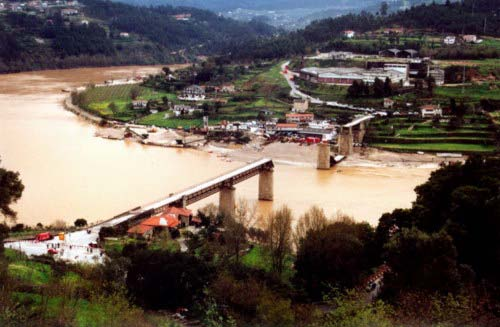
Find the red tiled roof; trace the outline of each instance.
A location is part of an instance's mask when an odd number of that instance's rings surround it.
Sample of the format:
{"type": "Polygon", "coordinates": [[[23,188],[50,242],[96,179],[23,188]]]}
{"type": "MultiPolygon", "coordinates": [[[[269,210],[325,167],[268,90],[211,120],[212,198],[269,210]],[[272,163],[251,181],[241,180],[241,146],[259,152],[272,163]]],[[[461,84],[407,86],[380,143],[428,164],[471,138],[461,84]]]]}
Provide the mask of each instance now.
{"type": "Polygon", "coordinates": [[[144,224],[140,224],[130,228],[127,232],[127,233],[134,234],[138,234],[142,235],[147,232],[154,228],[153,226],[143,225],[144,224]]]}
{"type": "Polygon", "coordinates": [[[430,105],[422,105],[420,108],[420,109],[425,110],[431,110],[440,109],[438,105],[428,104],[430,105]]]}
{"type": "Polygon", "coordinates": [[[297,128],[298,125],[295,123],[278,123],[277,125],[276,123],[276,128],[297,128]]]}
{"type": "Polygon", "coordinates": [[[297,114],[286,114],[286,117],[314,117],[314,115],[313,114],[299,113],[297,114]]]}
{"type": "Polygon", "coordinates": [[[156,227],[172,227],[170,228],[176,227],[180,223],[176,216],[177,215],[169,214],[162,214],[162,215],[150,217],[141,223],[142,225],[146,225],[156,227]]]}
{"type": "Polygon", "coordinates": [[[186,208],[174,207],[169,207],[163,212],[166,214],[171,214],[175,215],[188,216],[192,215],[192,211],[186,208]]]}

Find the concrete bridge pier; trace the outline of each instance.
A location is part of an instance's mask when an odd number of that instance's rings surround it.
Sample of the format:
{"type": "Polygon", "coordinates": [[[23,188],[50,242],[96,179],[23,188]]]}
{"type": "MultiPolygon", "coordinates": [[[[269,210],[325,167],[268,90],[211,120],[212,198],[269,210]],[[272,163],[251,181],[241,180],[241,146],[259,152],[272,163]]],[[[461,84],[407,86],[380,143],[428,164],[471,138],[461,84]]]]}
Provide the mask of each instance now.
{"type": "Polygon", "coordinates": [[[235,187],[231,186],[226,186],[222,188],[221,189],[219,193],[219,212],[225,215],[233,215],[235,211],[235,187]]]}
{"type": "Polygon", "coordinates": [[[350,127],[342,127],[340,133],[338,141],[339,153],[340,154],[345,156],[350,155],[353,153],[353,135],[352,128],[350,127]]]}
{"type": "Polygon", "coordinates": [[[317,168],[318,169],[322,170],[326,170],[331,168],[330,158],[331,156],[331,152],[330,145],[328,144],[323,143],[319,143],[318,146],[317,168]]]}
{"type": "Polygon", "coordinates": [[[258,199],[260,200],[269,201],[273,201],[274,195],[274,171],[271,167],[271,169],[265,169],[259,172],[259,190],[258,199]]]}

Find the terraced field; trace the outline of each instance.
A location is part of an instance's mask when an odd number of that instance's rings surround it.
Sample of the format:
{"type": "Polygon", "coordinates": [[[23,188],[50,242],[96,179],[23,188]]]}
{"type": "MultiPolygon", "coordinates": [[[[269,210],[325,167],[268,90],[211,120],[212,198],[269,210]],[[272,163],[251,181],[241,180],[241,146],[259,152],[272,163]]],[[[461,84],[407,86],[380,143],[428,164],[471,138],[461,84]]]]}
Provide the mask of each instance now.
{"type": "Polygon", "coordinates": [[[111,85],[113,86],[99,87],[93,87],[84,92],[85,97],[86,109],[101,116],[124,121],[128,121],[134,119],[137,113],[130,107],[132,100],[131,94],[133,89],[136,89],[138,95],[138,99],[153,100],[160,100],[164,97],[168,97],[169,101],[174,101],[176,98],[175,94],[167,93],[136,85],[111,85]],[[110,107],[111,102],[116,106],[116,110],[114,114],[110,107]]]}
{"type": "Polygon", "coordinates": [[[466,153],[483,152],[492,152],[497,150],[496,143],[495,130],[487,117],[476,115],[474,116],[466,116],[464,124],[459,129],[450,129],[444,121],[438,126],[433,126],[432,121],[412,118],[413,122],[405,118],[382,119],[374,122],[370,125],[370,129],[366,137],[367,142],[373,146],[398,151],[419,151],[442,152],[462,152],[466,153]]]}

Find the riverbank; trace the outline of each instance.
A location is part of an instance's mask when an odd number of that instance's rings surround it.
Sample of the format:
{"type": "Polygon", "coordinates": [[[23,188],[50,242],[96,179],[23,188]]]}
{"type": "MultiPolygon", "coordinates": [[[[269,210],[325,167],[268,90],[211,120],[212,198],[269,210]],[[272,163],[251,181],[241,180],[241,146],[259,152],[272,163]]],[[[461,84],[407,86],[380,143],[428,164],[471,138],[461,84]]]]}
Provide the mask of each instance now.
{"type": "MultiPolygon", "coordinates": [[[[305,167],[316,167],[317,147],[313,145],[302,145],[295,143],[283,143],[277,142],[267,145],[263,145],[265,139],[257,137],[247,145],[238,146],[212,142],[208,143],[200,140],[198,136],[183,132],[170,129],[126,124],[113,121],[109,127],[99,127],[95,135],[102,138],[117,140],[129,139],[145,145],[150,145],[168,147],[179,147],[176,140],[182,140],[186,143],[190,143],[190,147],[199,150],[210,153],[215,153],[227,161],[247,162],[256,160],[263,157],[271,158],[278,164],[305,167]],[[126,138],[127,127],[133,132],[132,138],[126,138]],[[148,135],[145,140],[141,135],[148,135]]],[[[404,167],[437,169],[441,163],[452,161],[465,161],[467,157],[455,158],[442,158],[430,153],[402,153],[387,151],[375,148],[355,148],[354,153],[341,163],[340,167],[404,167]]],[[[69,95],[64,101],[64,107],[87,121],[97,125],[102,124],[102,118],[92,114],[72,104],[69,95]]]]}
{"type": "MultiPolygon", "coordinates": [[[[263,157],[271,158],[275,163],[280,164],[293,166],[315,168],[317,163],[317,146],[313,145],[302,145],[295,143],[280,143],[278,142],[263,146],[253,142],[247,145],[234,148],[223,144],[211,143],[202,148],[204,151],[216,153],[227,160],[242,162],[247,162],[256,160],[263,157]]],[[[355,148],[354,153],[338,164],[338,167],[365,167],[382,168],[386,167],[403,168],[416,168],[437,169],[441,163],[461,161],[462,162],[466,160],[466,156],[450,158],[440,157],[430,153],[401,153],[386,151],[374,148],[355,148]]]]}

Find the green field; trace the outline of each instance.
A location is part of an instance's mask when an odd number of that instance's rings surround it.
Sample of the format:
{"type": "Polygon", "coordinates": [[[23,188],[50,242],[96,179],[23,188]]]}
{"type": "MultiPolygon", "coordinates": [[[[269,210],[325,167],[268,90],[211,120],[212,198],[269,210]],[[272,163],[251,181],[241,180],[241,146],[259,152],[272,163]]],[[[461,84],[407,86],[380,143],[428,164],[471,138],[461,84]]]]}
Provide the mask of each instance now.
{"type": "Polygon", "coordinates": [[[167,97],[171,101],[175,100],[176,98],[175,94],[153,90],[152,89],[136,85],[111,85],[113,86],[97,87],[92,87],[84,92],[84,100],[86,109],[103,117],[126,121],[136,118],[137,112],[131,109],[130,106],[132,102],[131,91],[135,88],[137,89],[139,94],[138,99],[153,100],[157,100],[161,101],[162,97],[167,97]],[[115,104],[117,108],[117,112],[113,113],[110,107],[111,102],[115,104]]]}
{"type": "Polygon", "coordinates": [[[475,115],[465,115],[464,122],[460,128],[450,129],[445,121],[434,127],[432,121],[413,118],[410,120],[407,118],[396,118],[375,120],[370,126],[366,138],[367,142],[373,146],[398,151],[432,151],[455,152],[492,152],[496,150],[496,145],[495,133],[489,123],[489,119],[485,116],[475,115]]]}
{"type": "MultiPolygon", "coordinates": [[[[171,128],[186,127],[198,127],[202,126],[203,122],[201,118],[199,119],[185,119],[171,118],[165,119],[165,112],[160,112],[158,113],[149,115],[145,117],[138,120],[138,124],[149,125],[153,125],[159,127],[171,128]]],[[[214,123],[216,122],[211,122],[214,123]]]]}
{"type": "Polygon", "coordinates": [[[481,99],[485,99],[500,100],[500,83],[498,82],[475,84],[464,86],[463,91],[461,86],[444,86],[436,87],[434,93],[437,100],[445,103],[449,102],[448,98],[454,98],[457,102],[463,101],[466,103],[479,103],[481,99]]]}
{"type": "Polygon", "coordinates": [[[474,152],[492,152],[496,150],[496,147],[493,145],[469,144],[445,143],[426,143],[404,144],[394,144],[376,143],[372,143],[371,146],[382,148],[390,150],[411,151],[451,152],[463,152],[467,153],[474,152]]]}

